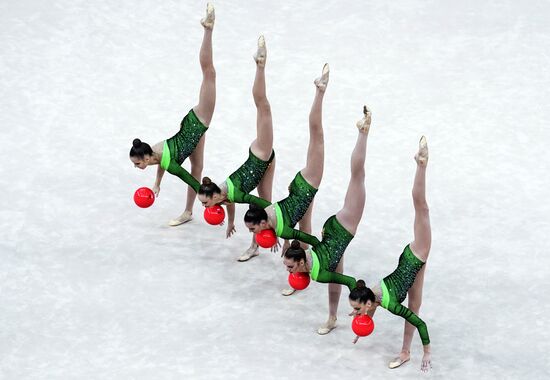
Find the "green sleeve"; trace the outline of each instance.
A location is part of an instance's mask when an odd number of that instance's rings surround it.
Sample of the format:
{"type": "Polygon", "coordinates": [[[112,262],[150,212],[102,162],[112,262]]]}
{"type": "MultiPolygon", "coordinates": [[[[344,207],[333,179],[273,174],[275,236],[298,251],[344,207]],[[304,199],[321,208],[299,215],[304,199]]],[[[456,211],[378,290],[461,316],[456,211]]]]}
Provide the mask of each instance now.
{"type": "Polygon", "coordinates": [[[320,271],[317,277],[317,282],[328,283],[334,283],[344,285],[346,285],[351,292],[356,286],[356,279],[353,277],[334,272],[332,272],[325,270],[320,270],[320,271]]]}
{"type": "Polygon", "coordinates": [[[171,161],[167,169],[169,173],[178,177],[195,190],[195,192],[198,192],[200,185],[197,179],[186,170],[174,161],[171,161]]]}
{"type": "Polygon", "coordinates": [[[310,245],[311,246],[315,246],[321,242],[314,236],[298,230],[291,228],[288,226],[284,226],[280,237],[286,239],[291,240],[295,239],[310,245]]]}
{"type": "Polygon", "coordinates": [[[262,198],[249,194],[243,194],[243,195],[239,197],[239,202],[236,200],[234,201],[238,203],[242,203],[253,204],[259,207],[264,208],[265,208],[271,205],[271,202],[268,201],[262,198]]]}
{"type": "Polygon", "coordinates": [[[430,342],[427,327],[424,321],[420,318],[408,308],[400,304],[401,303],[390,303],[387,309],[394,314],[402,317],[408,321],[409,323],[417,328],[423,345],[428,345],[430,342]]]}

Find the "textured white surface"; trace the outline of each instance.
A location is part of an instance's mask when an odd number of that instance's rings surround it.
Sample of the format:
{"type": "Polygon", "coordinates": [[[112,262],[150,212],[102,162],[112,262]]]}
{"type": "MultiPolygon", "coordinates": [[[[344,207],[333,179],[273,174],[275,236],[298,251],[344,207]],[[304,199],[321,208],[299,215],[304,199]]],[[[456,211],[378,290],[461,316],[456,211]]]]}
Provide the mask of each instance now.
{"type": "MultiPolygon", "coordinates": [[[[173,229],[166,222],[182,212],[186,191],[180,180],[167,174],[155,206],[141,211],[131,201],[135,188],[153,185],[155,169],[136,171],[127,158],[131,140],[137,136],[153,144],[174,134],[184,114],[197,103],[200,80],[198,57],[205,3],[197,1],[53,1],[0,2],[0,139],[2,143],[0,229],[0,379],[274,379],[411,378],[420,376],[421,343],[415,335],[411,363],[391,372],[385,365],[401,348],[403,320],[379,309],[375,334],[353,346],[346,289],[340,303],[339,328],[326,337],[314,333],[327,314],[326,285],[314,284],[297,296],[285,298],[278,294],[287,277],[278,257],[266,251],[247,264],[234,261],[251,238],[241,222],[244,205],[237,209],[237,236],[226,242],[223,227],[213,228],[202,221],[200,204],[195,204],[195,221],[173,229]]],[[[218,102],[207,140],[204,174],[220,181],[242,163],[255,133],[255,112],[251,92],[254,70],[253,55],[258,34],[265,34],[268,49],[267,84],[274,117],[275,148],[278,154],[274,199],[284,198],[289,181],[304,164],[307,141],[307,117],[314,92],[313,81],[326,61],[331,64],[331,78],[324,105],[326,172],[315,203],[314,228],[317,233],[325,219],[341,207],[349,175],[349,159],[363,102],[370,105],[374,113],[367,158],[367,205],[361,225],[345,256],[346,273],[374,282],[394,269],[403,246],[412,238],[413,211],[410,195],[418,137],[425,133],[429,142],[428,200],[432,211],[433,245],[426,276],[421,315],[428,325],[432,342],[433,378],[542,378],[550,376],[548,319],[549,263],[546,240],[550,234],[548,191],[550,162],[545,154],[550,140],[548,108],[549,88],[550,4],[539,1],[422,1],[375,2],[303,0],[295,5],[271,1],[219,1],[213,47],[218,81],[218,102]]]]}

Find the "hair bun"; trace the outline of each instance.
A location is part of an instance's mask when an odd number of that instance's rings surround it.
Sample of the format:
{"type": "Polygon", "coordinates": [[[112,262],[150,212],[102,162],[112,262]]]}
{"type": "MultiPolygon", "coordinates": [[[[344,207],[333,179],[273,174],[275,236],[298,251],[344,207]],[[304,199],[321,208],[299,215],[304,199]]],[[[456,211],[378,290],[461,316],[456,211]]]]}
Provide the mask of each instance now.
{"type": "Polygon", "coordinates": [[[137,138],[133,140],[133,147],[137,149],[141,146],[142,143],[140,139],[138,138],[137,138]]]}
{"type": "Polygon", "coordinates": [[[202,185],[208,185],[212,183],[211,179],[208,177],[203,177],[202,181],[202,185]]]}
{"type": "Polygon", "coordinates": [[[298,249],[301,248],[300,242],[297,240],[293,240],[291,243],[290,248],[294,249],[298,249]]]}
{"type": "Polygon", "coordinates": [[[356,288],[366,288],[366,284],[364,280],[358,280],[356,283],[356,288]]]}

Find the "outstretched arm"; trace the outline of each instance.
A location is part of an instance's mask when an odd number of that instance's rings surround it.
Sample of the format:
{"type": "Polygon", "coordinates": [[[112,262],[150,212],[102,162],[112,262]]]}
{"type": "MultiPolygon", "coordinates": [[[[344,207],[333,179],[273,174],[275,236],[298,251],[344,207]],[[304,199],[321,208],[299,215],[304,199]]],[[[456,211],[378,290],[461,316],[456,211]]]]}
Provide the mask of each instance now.
{"type": "Polygon", "coordinates": [[[171,161],[168,167],[168,172],[179,177],[181,179],[187,184],[192,187],[195,192],[198,192],[200,185],[199,181],[190,174],[190,173],[175,162],[171,161]]]}
{"type": "Polygon", "coordinates": [[[254,204],[255,205],[262,208],[265,208],[271,205],[271,202],[268,201],[262,198],[255,196],[251,194],[243,194],[242,196],[235,200],[235,202],[240,203],[254,204]]]}
{"type": "Polygon", "coordinates": [[[394,305],[390,304],[387,309],[394,314],[402,317],[408,321],[409,323],[417,328],[423,345],[425,346],[430,344],[430,341],[427,328],[425,322],[409,309],[401,304],[395,303],[394,305]]]}
{"type": "Polygon", "coordinates": [[[318,275],[316,281],[324,283],[332,283],[339,284],[347,286],[350,291],[356,287],[356,279],[353,277],[341,274],[336,272],[332,272],[325,270],[321,270],[318,275]]]}
{"type": "Polygon", "coordinates": [[[299,230],[294,229],[284,225],[282,232],[280,236],[281,237],[288,240],[298,240],[307,244],[313,247],[321,242],[314,236],[299,230]]]}
{"type": "Polygon", "coordinates": [[[390,304],[387,309],[394,314],[402,317],[408,321],[409,323],[417,328],[423,345],[424,353],[422,360],[421,367],[421,372],[426,372],[430,370],[431,366],[431,361],[430,342],[427,327],[424,321],[418,317],[418,316],[405,306],[395,303],[397,304],[390,304]]]}

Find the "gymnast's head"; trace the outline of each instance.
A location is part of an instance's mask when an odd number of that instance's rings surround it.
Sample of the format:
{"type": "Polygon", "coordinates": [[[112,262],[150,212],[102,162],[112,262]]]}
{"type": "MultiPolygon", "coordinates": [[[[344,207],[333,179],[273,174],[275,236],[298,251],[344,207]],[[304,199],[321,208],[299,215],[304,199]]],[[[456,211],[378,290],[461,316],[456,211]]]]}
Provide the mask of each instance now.
{"type": "Polygon", "coordinates": [[[134,166],[143,170],[148,166],[152,164],[151,159],[153,153],[152,149],[150,145],[141,141],[141,140],[137,138],[133,140],[132,146],[129,153],[130,159],[134,165],[134,166]]]}
{"type": "Polygon", "coordinates": [[[212,182],[209,177],[204,177],[198,191],[198,198],[204,207],[211,207],[223,201],[221,194],[221,190],[216,183],[212,182]]]}
{"type": "Polygon", "coordinates": [[[301,246],[299,240],[293,240],[290,246],[283,254],[283,262],[288,272],[292,273],[303,272],[309,272],[306,265],[306,255],[305,251],[301,246]]]}
{"type": "Polygon", "coordinates": [[[244,216],[244,221],[246,226],[250,232],[254,233],[258,233],[263,230],[271,228],[268,223],[268,216],[265,209],[252,204],[250,204],[248,209],[244,216]]]}
{"type": "Polygon", "coordinates": [[[366,314],[367,312],[375,307],[375,296],[372,290],[368,288],[363,280],[358,280],[354,289],[350,292],[349,299],[350,306],[354,309],[353,312],[355,314],[366,314]]]}

